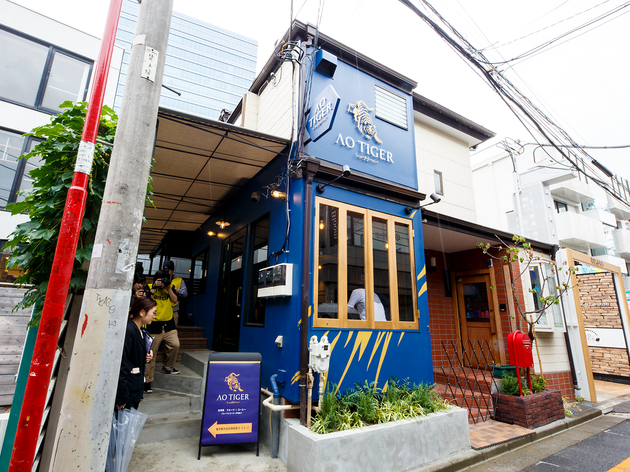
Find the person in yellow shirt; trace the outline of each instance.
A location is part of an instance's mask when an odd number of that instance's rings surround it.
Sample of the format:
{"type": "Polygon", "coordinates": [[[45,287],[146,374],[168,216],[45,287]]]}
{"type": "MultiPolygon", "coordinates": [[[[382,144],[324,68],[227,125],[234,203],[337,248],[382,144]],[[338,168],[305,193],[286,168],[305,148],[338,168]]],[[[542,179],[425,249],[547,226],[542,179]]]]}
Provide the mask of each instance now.
{"type": "Polygon", "coordinates": [[[177,297],[178,301],[177,305],[173,307],[173,318],[176,326],[178,326],[179,312],[179,302],[182,298],[186,298],[188,294],[186,285],[184,281],[181,277],[174,277],[174,271],[175,267],[174,262],[170,260],[163,261],[164,262],[162,271],[167,272],[169,277],[171,280],[171,286],[173,287],[173,291],[177,297]]]}
{"type": "Polygon", "coordinates": [[[145,392],[152,393],[151,383],[154,379],[155,364],[159,347],[163,341],[166,346],[166,360],[162,369],[161,373],[170,375],[179,374],[179,371],[174,367],[176,360],[180,344],[175,323],[173,319],[173,307],[177,305],[178,300],[169,276],[167,272],[157,270],[154,276],[154,283],[149,285],[151,292],[151,298],[157,302],[157,308],[156,315],[152,323],[148,327],[148,331],[154,338],[152,350],[155,354],[152,360],[147,366],[145,376],[145,392]]]}

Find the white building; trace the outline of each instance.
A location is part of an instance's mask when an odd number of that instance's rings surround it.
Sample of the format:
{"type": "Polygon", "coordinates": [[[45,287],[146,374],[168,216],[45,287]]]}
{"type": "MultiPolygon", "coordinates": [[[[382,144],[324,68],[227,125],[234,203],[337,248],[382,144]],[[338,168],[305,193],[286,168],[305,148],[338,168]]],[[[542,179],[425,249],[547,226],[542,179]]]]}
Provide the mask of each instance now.
{"type": "Polygon", "coordinates": [[[473,174],[477,219],[480,224],[523,235],[527,238],[558,245],[562,248],[569,248],[620,267],[623,273],[627,275],[630,261],[630,233],[629,229],[630,209],[630,189],[627,182],[602,170],[594,165],[587,165],[587,173],[597,179],[611,191],[607,191],[595,181],[571,166],[555,150],[547,150],[554,159],[550,159],[539,147],[535,157],[533,146],[527,146],[524,153],[513,156],[518,172],[514,172],[513,160],[508,152],[493,148],[484,154],[491,156],[477,161],[473,166],[473,174]],[[514,193],[517,186],[521,191],[514,193]]]}
{"type": "MultiPolygon", "coordinates": [[[[30,188],[31,183],[28,177],[28,170],[38,166],[37,162],[18,160],[20,155],[31,150],[38,141],[32,137],[23,137],[23,134],[49,121],[51,117],[61,110],[57,107],[66,100],[79,101],[88,100],[101,43],[99,38],[73,28],[7,0],[0,0],[0,48],[2,52],[0,58],[0,249],[4,246],[8,237],[18,224],[28,219],[26,215],[13,216],[5,210],[6,204],[21,200],[18,191],[30,188]]],[[[123,49],[116,46],[112,59],[104,103],[112,107],[123,56],[123,49]]],[[[0,282],[6,276],[3,260],[0,264],[0,282]]]]}

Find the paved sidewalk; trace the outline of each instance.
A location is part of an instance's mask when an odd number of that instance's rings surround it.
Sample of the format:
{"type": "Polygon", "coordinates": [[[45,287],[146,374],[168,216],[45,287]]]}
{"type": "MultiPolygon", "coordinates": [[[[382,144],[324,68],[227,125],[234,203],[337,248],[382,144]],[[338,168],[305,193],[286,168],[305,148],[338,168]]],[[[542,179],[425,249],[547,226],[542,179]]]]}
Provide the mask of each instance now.
{"type": "MultiPolygon", "coordinates": [[[[202,448],[201,460],[197,461],[198,437],[145,444],[136,446],[128,471],[133,472],[154,472],[161,469],[170,472],[233,472],[286,472],[288,467],[279,459],[271,459],[270,450],[261,444],[259,458],[255,454],[255,445],[239,445],[202,448]]],[[[573,417],[563,419],[534,430],[532,434],[479,450],[471,449],[420,468],[412,472],[458,471],[564,431],[582,424],[613,411],[616,405],[625,410],[629,407],[630,394],[613,398],[595,404],[587,403],[580,404],[581,411],[576,411],[573,417]]]]}
{"type": "Polygon", "coordinates": [[[171,472],[232,472],[283,472],[287,470],[286,465],[279,459],[272,459],[270,451],[261,444],[259,457],[256,457],[255,446],[250,445],[216,446],[202,447],[201,460],[197,460],[199,437],[191,437],[191,438],[179,439],[139,445],[135,447],[129,467],[127,472],[153,472],[161,470],[171,472]]]}

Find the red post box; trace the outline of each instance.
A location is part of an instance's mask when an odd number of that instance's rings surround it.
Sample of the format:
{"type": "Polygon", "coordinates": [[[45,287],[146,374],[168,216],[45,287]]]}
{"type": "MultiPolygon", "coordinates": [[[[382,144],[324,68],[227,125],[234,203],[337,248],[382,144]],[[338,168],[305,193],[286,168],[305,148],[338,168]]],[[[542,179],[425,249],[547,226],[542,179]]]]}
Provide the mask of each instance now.
{"type": "Polygon", "coordinates": [[[532,349],[532,343],[528,335],[518,330],[508,335],[508,347],[511,366],[512,365],[516,367],[520,393],[522,397],[522,390],[520,372],[520,367],[524,367],[527,368],[527,379],[530,390],[532,390],[531,379],[529,368],[534,367],[532,349]]]}

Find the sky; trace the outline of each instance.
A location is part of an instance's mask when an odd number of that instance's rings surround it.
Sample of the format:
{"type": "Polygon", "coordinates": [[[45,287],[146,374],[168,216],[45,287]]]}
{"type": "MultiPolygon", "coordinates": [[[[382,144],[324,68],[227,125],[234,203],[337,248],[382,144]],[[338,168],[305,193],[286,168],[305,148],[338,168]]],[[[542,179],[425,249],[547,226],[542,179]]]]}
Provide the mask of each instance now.
{"type": "MultiPolygon", "coordinates": [[[[552,118],[579,144],[591,146],[611,146],[630,145],[629,121],[630,93],[628,82],[630,75],[630,8],[621,0],[539,0],[517,1],[495,0],[431,0],[432,5],[478,50],[482,50],[493,63],[509,60],[614,9],[624,7],[607,18],[558,41],[548,48],[523,60],[497,66],[527,97],[552,118]]],[[[479,147],[485,157],[492,154],[498,141],[509,138],[529,144],[533,139],[486,82],[422,20],[398,0],[294,0],[293,17],[305,23],[315,24],[321,15],[320,31],[417,82],[416,92],[495,132],[497,136],[479,147]]],[[[291,15],[291,0],[174,0],[174,10],[258,41],[258,70],[262,67],[272,53],[275,43],[289,27],[291,15]]],[[[98,37],[102,37],[109,0],[11,0],[98,37]]],[[[616,150],[589,150],[589,154],[617,174],[630,180],[630,148],[616,150]]],[[[411,0],[418,7],[420,0],[411,0]]]]}

